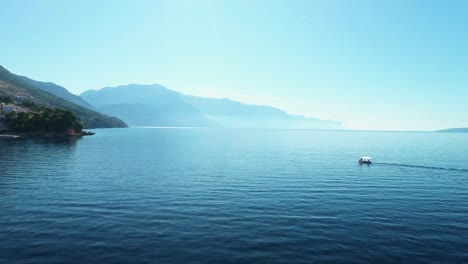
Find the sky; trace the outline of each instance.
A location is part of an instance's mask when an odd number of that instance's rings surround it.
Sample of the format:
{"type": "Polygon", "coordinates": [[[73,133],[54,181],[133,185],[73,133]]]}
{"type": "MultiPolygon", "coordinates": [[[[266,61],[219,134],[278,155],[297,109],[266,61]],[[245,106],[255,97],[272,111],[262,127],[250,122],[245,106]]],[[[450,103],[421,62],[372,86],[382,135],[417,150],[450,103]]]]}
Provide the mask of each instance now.
{"type": "Polygon", "coordinates": [[[144,0],[87,0],[73,1],[51,0],[0,0],[0,64],[12,72],[42,81],[50,81],[63,86],[77,95],[87,90],[132,83],[147,84],[159,83],[167,87],[187,94],[220,98],[226,97],[248,103],[274,106],[294,114],[340,121],[349,129],[374,130],[429,130],[453,127],[468,127],[468,1],[392,0],[327,0],[319,1],[231,0],[170,1],[144,0]]]}

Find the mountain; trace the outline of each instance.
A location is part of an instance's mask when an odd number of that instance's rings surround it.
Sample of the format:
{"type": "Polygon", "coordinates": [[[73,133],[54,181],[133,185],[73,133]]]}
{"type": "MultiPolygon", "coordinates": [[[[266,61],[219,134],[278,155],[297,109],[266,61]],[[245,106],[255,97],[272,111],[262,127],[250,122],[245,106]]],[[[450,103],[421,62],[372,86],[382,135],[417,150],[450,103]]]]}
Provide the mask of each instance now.
{"type": "Polygon", "coordinates": [[[98,90],[90,90],[83,93],[81,97],[94,106],[100,111],[121,118],[131,125],[164,126],[184,126],[246,128],[278,128],[301,129],[342,129],[340,122],[323,120],[296,115],[292,115],[274,107],[245,104],[228,99],[215,99],[191,96],[170,90],[158,84],[148,85],[131,84],[117,87],[108,87],[98,90]]]}
{"type": "Polygon", "coordinates": [[[0,95],[6,95],[21,100],[28,100],[40,105],[68,110],[72,111],[80,117],[85,124],[85,128],[98,128],[121,127],[126,127],[127,125],[121,120],[110,116],[104,115],[71,102],[45,91],[37,87],[31,82],[26,81],[22,78],[8,71],[4,67],[0,66],[0,95]]]}
{"type": "Polygon", "coordinates": [[[451,128],[449,129],[438,130],[434,132],[452,133],[468,133],[468,128],[451,128]]]}
{"type": "Polygon", "coordinates": [[[214,121],[222,127],[262,128],[306,129],[342,129],[342,126],[339,122],[306,117],[299,115],[293,115],[274,107],[268,106],[252,105],[246,104],[225,98],[221,99],[207,98],[191,96],[183,96],[184,100],[196,108],[209,119],[214,121]]]}
{"type": "Polygon", "coordinates": [[[66,89],[63,87],[51,82],[43,82],[34,80],[24,76],[21,76],[17,75],[19,78],[28,83],[42,90],[57,96],[65,100],[84,107],[89,109],[94,110],[92,105],[87,102],[80,97],[71,93],[66,89]]]}
{"type": "Polygon", "coordinates": [[[130,125],[141,126],[185,126],[210,127],[216,124],[206,118],[194,107],[184,101],[181,95],[166,88],[160,85],[143,85],[131,84],[122,86],[104,88],[97,91],[91,90],[85,92],[80,96],[93,105],[101,112],[121,118],[130,125]]]}

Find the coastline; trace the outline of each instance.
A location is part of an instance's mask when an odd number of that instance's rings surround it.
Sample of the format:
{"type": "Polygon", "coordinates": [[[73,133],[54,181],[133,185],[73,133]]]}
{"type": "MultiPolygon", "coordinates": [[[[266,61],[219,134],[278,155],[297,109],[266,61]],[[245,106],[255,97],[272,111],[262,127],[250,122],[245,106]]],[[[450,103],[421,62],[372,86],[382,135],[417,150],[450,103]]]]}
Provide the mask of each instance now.
{"type": "Polygon", "coordinates": [[[95,134],[96,133],[83,131],[84,132],[78,133],[39,133],[41,132],[35,133],[23,133],[19,132],[15,133],[16,132],[10,132],[0,133],[0,138],[15,138],[36,137],[52,138],[69,137],[75,137],[90,136],[95,134]]]}
{"type": "Polygon", "coordinates": [[[20,135],[10,134],[0,134],[0,138],[17,138],[21,137],[20,135]]]}

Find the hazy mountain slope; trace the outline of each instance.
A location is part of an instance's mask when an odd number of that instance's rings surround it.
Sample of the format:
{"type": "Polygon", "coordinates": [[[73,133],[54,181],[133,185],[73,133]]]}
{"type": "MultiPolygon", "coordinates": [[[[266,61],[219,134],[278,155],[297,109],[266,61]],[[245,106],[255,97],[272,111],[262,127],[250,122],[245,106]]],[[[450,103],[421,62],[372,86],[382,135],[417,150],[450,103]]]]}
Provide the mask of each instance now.
{"type": "Polygon", "coordinates": [[[137,126],[167,126],[200,127],[211,127],[216,125],[215,123],[210,121],[198,112],[190,109],[184,109],[184,106],[175,104],[171,105],[158,105],[136,104],[109,104],[99,108],[99,110],[110,115],[117,116],[122,119],[130,125],[137,126]]]}
{"type": "Polygon", "coordinates": [[[198,109],[203,113],[209,115],[233,116],[240,117],[250,118],[259,117],[269,117],[282,118],[287,119],[290,115],[283,111],[274,107],[266,106],[251,105],[238,102],[230,99],[224,98],[223,99],[207,98],[185,95],[183,98],[184,100],[198,109]]]}
{"type": "Polygon", "coordinates": [[[132,84],[118,87],[109,87],[98,90],[85,91],[81,96],[87,101],[105,113],[117,116],[132,125],[183,126],[213,126],[245,128],[280,128],[303,129],[342,129],[340,122],[322,120],[289,114],[279,109],[268,106],[249,105],[228,99],[217,99],[188,96],[168,89],[160,85],[140,85],[132,84]]]}
{"type": "Polygon", "coordinates": [[[141,85],[132,84],[123,86],[103,88],[97,91],[92,90],[84,92],[81,96],[87,101],[95,106],[101,112],[119,117],[126,121],[129,125],[142,126],[198,126],[205,127],[214,126],[214,123],[206,118],[195,108],[183,100],[181,95],[167,89],[160,85],[141,85]]]}
{"type": "Polygon", "coordinates": [[[322,120],[315,118],[310,118],[302,116],[289,114],[280,109],[268,106],[251,105],[242,103],[228,99],[219,99],[188,96],[183,96],[184,100],[192,105],[196,108],[208,118],[216,122],[223,127],[267,128],[278,128],[301,129],[341,129],[342,125],[338,122],[334,121],[322,120]]]}
{"type": "Polygon", "coordinates": [[[178,95],[163,86],[155,84],[149,85],[130,84],[114,87],[107,87],[97,90],[89,90],[84,92],[79,96],[81,97],[93,106],[98,107],[105,105],[114,104],[154,104],[159,102],[163,99],[178,97],[178,95]]]}
{"type": "Polygon", "coordinates": [[[0,65],[0,95],[7,95],[13,97],[18,97],[29,100],[41,105],[69,110],[77,114],[84,121],[86,128],[126,127],[126,125],[122,120],[101,114],[73,103],[67,101],[50,93],[44,91],[18,77],[17,75],[11,73],[0,65]]]}
{"type": "Polygon", "coordinates": [[[68,101],[86,108],[94,110],[92,105],[87,102],[80,97],[71,93],[66,89],[63,87],[51,82],[43,82],[34,80],[29,78],[25,76],[17,76],[26,82],[40,89],[57,96],[68,101]]]}
{"type": "Polygon", "coordinates": [[[468,133],[468,128],[451,128],[449,129],[438,130],[434,132],[437,132],[454,133],[468,133]]]}

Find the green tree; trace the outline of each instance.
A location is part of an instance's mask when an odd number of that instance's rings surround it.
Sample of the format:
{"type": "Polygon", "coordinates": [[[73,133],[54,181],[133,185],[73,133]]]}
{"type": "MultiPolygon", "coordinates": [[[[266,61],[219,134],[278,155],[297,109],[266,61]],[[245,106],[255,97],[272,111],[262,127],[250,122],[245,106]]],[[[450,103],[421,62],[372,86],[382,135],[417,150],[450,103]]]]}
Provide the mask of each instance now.
{"type": "Polygon", "coordinates": [[[4,95],[0,95],[0,103],[10,104],[14,102],[12,98],[10,96],[4,95]]]}
{"type": "Polygon", "coordinates": [[[61,133],[67,132],[68,130],[72,129],[76,132],[81,132],[83,128],[81,121],[73,112],[66,110],[58,109],[44,108],[43,111],[30,113],[24,112],[12,112],[6,115],[9,129],[14,132],[38,132],[61,133]]]}

